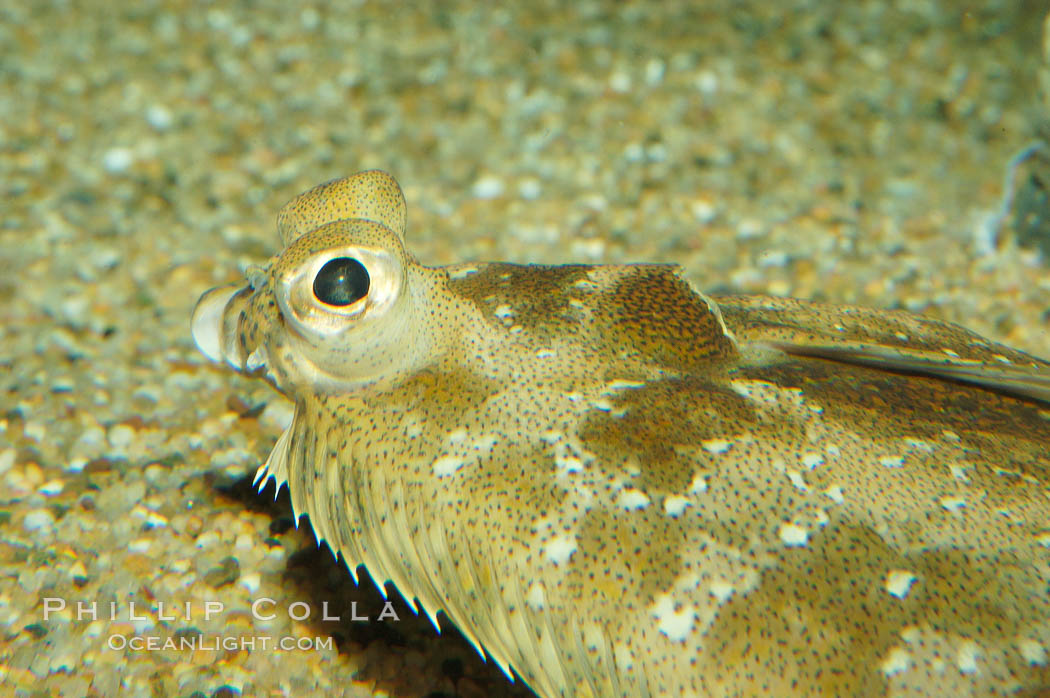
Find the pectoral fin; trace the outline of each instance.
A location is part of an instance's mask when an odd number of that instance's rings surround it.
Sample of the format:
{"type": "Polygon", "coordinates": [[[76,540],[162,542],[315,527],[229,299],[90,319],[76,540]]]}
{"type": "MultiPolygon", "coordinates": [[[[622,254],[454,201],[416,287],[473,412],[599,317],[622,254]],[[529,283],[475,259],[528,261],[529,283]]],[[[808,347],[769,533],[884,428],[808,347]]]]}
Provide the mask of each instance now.
{"type": "Polygon", "coordinates": [[[724,296],[715,298],[728,329],[744,344],[772,347],[791,355],[810,357],[901,373],[909,373],[974,385],[1010,395],[1050,404],[1050,363],[986,339],[958,325],[904,312],[832,305],[790,299],[749,296],[724,296]]]}
{"type": "Polygon", "coordinates": [[[908,352],[892,347],[873,345],[843,346],[821,345],[804,345],[775,342],[771,345],[791,355],[812,357],[903,373],[911,373],[976,385],[1009,395],[1031,399],[1050,404],[1050,368],[1045,365],[1027,366],[1006,366],[999,364],[990,364],[941,356],[927,356],[908,352]]]}

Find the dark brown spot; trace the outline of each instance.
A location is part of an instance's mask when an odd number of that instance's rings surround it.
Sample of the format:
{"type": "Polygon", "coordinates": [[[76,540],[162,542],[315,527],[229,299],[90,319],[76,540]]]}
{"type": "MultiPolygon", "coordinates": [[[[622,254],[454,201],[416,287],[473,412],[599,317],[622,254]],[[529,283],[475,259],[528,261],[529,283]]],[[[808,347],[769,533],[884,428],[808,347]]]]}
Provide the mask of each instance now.
{"type": "Polygon", "coordinates": [[[594,410],[581,423],[579,437],[585,448],[599,456],[599,466],[621,476],[629,463],[639,467],[642,473],[632,484],[655,498],[656,494],[682,494],[688,487],[696,471],[701,442],[713,438],[733,439],[757,420],[753,406],[743,397],[707,379],[688,377],[649,382],[644,387],[620,390],[611,400],[614,409],[610,412],[594,410]],[[623,417],[614,415],[624,409],[623,417]]]}

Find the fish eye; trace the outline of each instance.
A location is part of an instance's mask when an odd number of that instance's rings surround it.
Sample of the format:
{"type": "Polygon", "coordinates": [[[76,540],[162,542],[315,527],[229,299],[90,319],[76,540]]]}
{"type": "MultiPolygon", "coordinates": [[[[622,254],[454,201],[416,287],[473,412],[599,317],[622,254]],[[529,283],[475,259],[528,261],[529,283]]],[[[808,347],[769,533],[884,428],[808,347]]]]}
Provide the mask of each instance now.
{"type": "Polygon", "coordinates": [[[313,282],[313,292],[318,301],[327,305],[341,307],[350,305],[363,298],[369,293],[370,278],[367,270],[363,264],[354,258],[344,256],[332,259],[323,265],[316,275],[313,282]]]}

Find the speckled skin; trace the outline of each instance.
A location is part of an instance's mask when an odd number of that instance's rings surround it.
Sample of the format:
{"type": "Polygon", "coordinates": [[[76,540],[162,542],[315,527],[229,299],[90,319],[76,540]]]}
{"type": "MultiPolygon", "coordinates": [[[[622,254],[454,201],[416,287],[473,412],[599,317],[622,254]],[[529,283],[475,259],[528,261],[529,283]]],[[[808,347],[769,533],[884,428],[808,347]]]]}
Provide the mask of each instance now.
{"type": "Polygon", "coordinates": [[[297,403],[294,421],[259,474],[288,484],[295,509],[352,567],[363,562],[376,580],[388,580],[432,617],[440,609],[504,668],[511,667],[541,696],[990,695],[1050,686],[1050,413],[1045,402],[1050,365],[950,325],[909,315],[768,298],[704,297],[671,266],[527,266],[487,264],[421,267],[403,250],[404,200],[395,181],[383,172],[367,172],[315,188],[290,203],[280,214],[285,250],[225,307],[224,358],[241,371],[257,371],[297,403]],[[394,295],[334,316],[296,290],[325,259],[370,250],[379,255],[372,286],[394,295]]]}

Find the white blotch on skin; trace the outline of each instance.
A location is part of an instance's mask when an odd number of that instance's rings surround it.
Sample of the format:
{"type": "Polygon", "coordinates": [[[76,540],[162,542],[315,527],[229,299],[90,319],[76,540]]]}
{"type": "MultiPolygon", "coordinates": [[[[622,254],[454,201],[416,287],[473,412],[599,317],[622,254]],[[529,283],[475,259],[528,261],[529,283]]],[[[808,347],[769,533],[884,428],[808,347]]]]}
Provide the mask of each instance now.
{"type": "Polygon", "coordinates": [[[692,480],[690,487],[690,493],[695,494],[706,492],[708,488],[706,477],[702,473],[697,473],[692,480]]]}
{"type": "Polygon", "coordinates": [[[903,466],[904,456],[887,456],[879,458],[880,465],[887,468],[898,468],[903,466]]]}
{"type": "Polygon", "coordinates": [[[943,353],[954,358],[958,358],[959,354],[953,350],[945,347],[941,349],[943,353]]]}
{"type": "Polygon", "coordinates": [[[629,648],[623,644],[617,644],[614,650],[615,660],[617,666],[622,668],[626,671],[633,669],[633,656],[629,648]]]}
{"type": "Polygon", "coordinates": [[[617,500],[618,505],[627,510],[635,510],[644,508],[649,505],[650,499],[645,493],[633,488],[626,488],[620,494],[617,500]]]}
{"type": "Polygon", "coordinates": [[[460,279],[477,272],[479,267],[473,266],[463,266],[452,270],[448,273],[451,280],[460,279]]]}
{"type": "Polygon", "coordinates": [[[843,489],[838,485],[832,485],[825,490],[825,494],[837,504],[842,504],[844,501],[843,489]]]}
{"type": "Polygon", "coordinates": [[[788,523],[780,525],[779,533],[779,537],[784,544],[791,547],[799,547],[806,546],[808,542],[808,534],[806,530],[792,523],[788,523]]]}
{"type": "Polygon", "coordinates": [[[550,560],[556,565],[561,565],[568,561],[577,548],[577,543],[575,537],[565,536],[556,536],[549,541],[545,547],[545,553],[550,560]]]}
{"type": "Polygon", "coordinates": [[[598,398],[592,402],[592,407],[598,410],[606,412],[610,412],[613,408],[612,403],[606,399],[602,398],[598,398]]]}
{"type": "Polygon", "coordinates": [[[601,650],[605,645],[605,641],[604,634],[600,626],[594,623],[589,623],[584,627],[583,634],[584,644],[590,653],[595,653],[601,650]]]}
{"type": "Polygon", "coordinates": [[[902,570],[891,570],[887,575],[885,583],[885,588],[888,593],[898,598],[903,599],[909,592],[913,583],[917,580],[917,577],[908,571],[902,570]]]}
{"type": "Polygon", "coordinates": [[[499,318],[507,318],[512,316],[515,314],[512,308],[508,305],[501,305],[493,310],[493,315],[499,318]]]}
{"type": "Polygon", "coordinates": [[[682,514],[691,503],[686,497],[678,495],[671,495],[664,498],[664,507],[665,513],[672,517],[676,517],[682,514]]]}
{"type": "Polygon", "coordinates": [[[775,405],[779,402],[781,397],[787,392],[775,385],[766,381],[754,380],[734,380],[729,384],[732,390],[743,397],[766,405],[775,405]]]}
{"type": "Polygon", "coordinates": [[[956,432],[948,430],[943,430],[942,435],[945,440],[956,442],[960,442],[961,438],[956,432]]]}
{"type": "Polygon", "coordinates": [[[662,594],[657,598],[651,611],[658,622],[658,629],[671,640],[680,642],[685,640],[693,630],[695,619],[695,610],[691,605],[687,605],[679,610],[675,610],[675,605],[669,594],[662,594]]]}
{"type": "Polygon", "coordinates": [[[568,473],[574,473],[581,472],[584,467],[582,460],[575,455],[567,454],[565,455],[559,455],[555,460],[555,464],[558,469],[568,473]]]}
{"type": "Polygon", "coordinates": [[[575,310],[579,311],[584,314],[588,315],[590,314],[590,310],[584,302],[575,298],[569,299],[568,305],[575,310]]]}
{"type": "Polygon", "coordinates": [[[450,444],[457,444],[462,442],[466,439],[468,431],[464,428],[459,428],[449,433],[447,438],[450,444]]]}
{"type": "Polygon", "coordinates": [[[470,448],[475,451],[486,452],[491,452],[496,443],[499,441],[499,437],[495,434],[483,434],[476,437],[469,442],[470,448]]]}
{"type": "Polygon", "coordinates": [[[1019,651],[1024,660],[1032,665],[1041,666],[1047,664],[1047,652],[1040,642],[1028,638],[1018,641],[1018,647],[1019,651]]]}
{"type": "Polygon", "coordinates": [[[439,458],[434,461],[432,465],[433,472],[436,476],[441,477],[451,475],[461,468],[465,463],[464,459],[459,456],[448,455],[439,458]]]}
{"type": "Polygon", "coordinates": [[[554,521],[550,516],[544,516],[534,520],[532,523],[531,529],[534,534],[542,535],[553,527],[554,521]]]}
{"type": "Polygon", "coordinates": [[[950,472],[954,478],[963,482],[969,482],[969,478],[965,472],[966,468],[962,466],[954,465],[954,464],[950,466],[950,472]]]}
{"type": "Polygon", "coordinates": [[[1045,547],[1050,548],[1050,532],[1044,532],[1034,536],[1037,543],[1045,547]]]}
{"type": "Polygon", "coordinates": [[[967,640],[961,643],[957,651],[956,660],[960,672],[964,674],[972,674],[977,672],[977,660],[979,655],[979,651],[975,642],[967,640]]]}
{"type": "Polygon", "coordinates": [[[540,349],[535,352],[535,357],[542,359],[547,358],[551,358],[555,356],[555,352],[551,350],[547,349],[540,349]]]}
{"type": "Polygon", "coordinates": [[[919,439],[906,439],[906,442],[912,450],[925,453],[932,453],[934,449],[934,445],[927,441],[919,439]]]}
{"type": "Polygon", "coordinates": [[[593,456],[586,452],[580,453],[576,453],[569,443],[559,441],[555,447],[555,464],[557,469],[563,473],[572,473],[581,472],[585,466],[585,460],[591,460],[593,456]]]}
{"type": "Polygon", "coordinates": [[[554,444],[563,438],[562,432],[554,430],[548,430],[541,433],[539,438],[543,443],[550,444],[554,444]]]}
{"type": "Polygon", "coordinates": [[[708,452],[714,454],[721,454],[727,452],[731,446],[730,442],[720,439],[710,439],[701,442],[702,448],[708,452]]]}
{"type": "Polygon", "coordinates": [[[917,626],[907,626],[900,631],[901,638],[908,644],[913,645],[922,641],[922,632],[917,626]]]}
{"type": "Polygon", "coordinates": [[[735,592],[735,587],[731,584],[723,580],[712,581],[709,587],[709,593],[721,603],[723,603],[729,599],[735,592]]]}
{"type": "Polygon", "coordinates": [[[790,470],[787,473],[788,478],[795,487],[801,491],[808,491],[809,489],[802,476],[798,471],[790,470]]]}
{"type": "Polygon", "coordinates": [[[545,590],[543,584],[540,582],[534,582],[530,587],[526,597],[526,601],[534,610],[542,610],[545,606],[545,590]]]}
{"type": "Polygon", "coordinates": [[[825,463],[823,456],[817,453],[806,453],[800,459],[803,466],[807,469],[811,470],[825,463]]]}
{"type": "Polygon", "coordinates": [[[960,497],[950,496],[940,498],[940,505],[947,510],[958,514],[962,508],[966,506],[966,503],[964,499],[960,497]]]}
{"type": "Polygon", "coordinates": [[[697,588],[701,581],[699,576],[695,573],[690,572],[676,579],[674,587],[677,590],[681,592],[689,592],[697,588]]]}
{"type": "Polygon", "coordinates": [[[640,388],[645,386],[644,382],[625,380],[612,380],[606,386],[604,391],[606,393],[620,390],[640,388]]]}
{"type": "Polygon", "coordinates": [[[885,676],[888,677],[898,674],[910,668],[911,660],[910,653],[905,649],[901,647],[894,647],[889,652],[881,665],[881,669],[885,676]]]}

